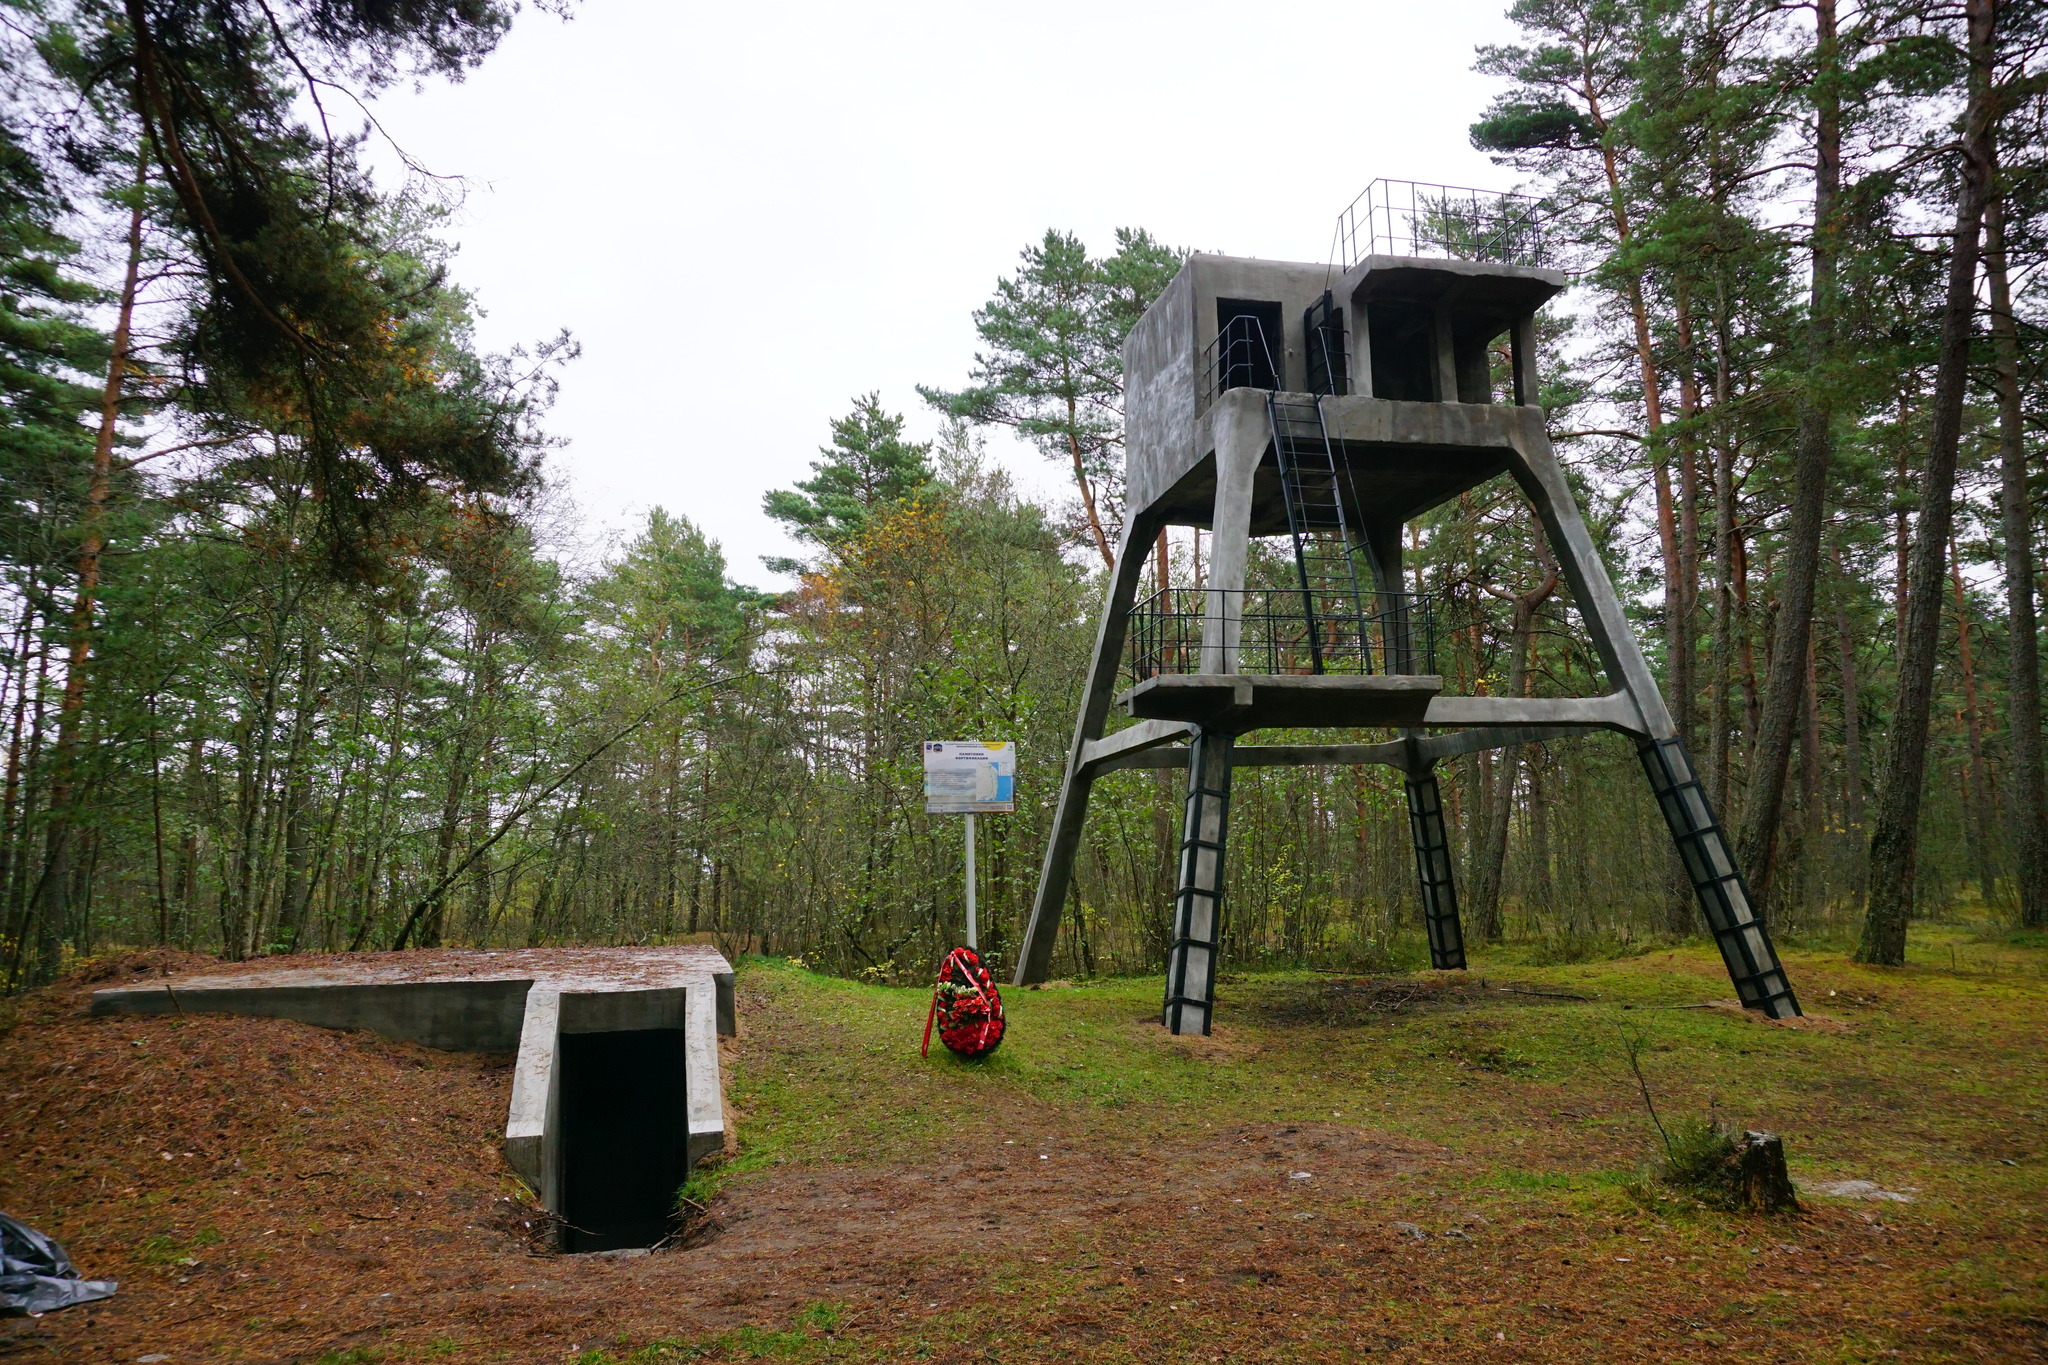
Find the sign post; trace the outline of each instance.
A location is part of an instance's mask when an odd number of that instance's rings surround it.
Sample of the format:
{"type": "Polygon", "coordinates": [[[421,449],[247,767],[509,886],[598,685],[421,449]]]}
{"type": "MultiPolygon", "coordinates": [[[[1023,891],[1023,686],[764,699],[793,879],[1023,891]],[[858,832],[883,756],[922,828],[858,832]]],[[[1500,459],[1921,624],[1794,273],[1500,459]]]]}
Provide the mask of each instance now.
{"type": "Polygon", "coordinates": [[[975,815],[979,813],[1006,813],[1014,811],[1015,743],[991,743],[979,741],[926,741],[923,746],[927,814],[963,814],[965,818],[966,926],[967,946],[978,951],[975,815]]]}

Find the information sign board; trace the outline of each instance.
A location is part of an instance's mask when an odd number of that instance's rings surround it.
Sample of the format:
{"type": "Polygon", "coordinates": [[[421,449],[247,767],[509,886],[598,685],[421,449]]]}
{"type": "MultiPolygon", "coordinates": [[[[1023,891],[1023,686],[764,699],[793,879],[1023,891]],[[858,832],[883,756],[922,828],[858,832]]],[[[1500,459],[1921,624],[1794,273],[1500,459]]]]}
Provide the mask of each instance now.
{"type": "Polygon", "coordinates": [[[1016,752],[1014,743],[992,743],[977,741],[926,741],[923,746],[926,810],[932,814],[1004,813],[1013,811],[1016,752]]]}

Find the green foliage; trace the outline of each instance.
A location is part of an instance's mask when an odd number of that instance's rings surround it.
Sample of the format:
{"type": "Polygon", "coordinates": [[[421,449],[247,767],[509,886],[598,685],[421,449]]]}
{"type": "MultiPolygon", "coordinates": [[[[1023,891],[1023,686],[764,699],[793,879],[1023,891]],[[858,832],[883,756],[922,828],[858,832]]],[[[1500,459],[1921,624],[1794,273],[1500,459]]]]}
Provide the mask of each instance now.
{"type": "Polygon", "coordinates": [[[143,195],[154,238],[164,239],[189,290],[169,326],[160,366],[178,385],[161,393],[212,441],[263,432],[295,452],[336,568],[358,578],[380,573],[392,518],[433,494],[507,492],[523,484],[540,439],[529,419],[545,403],[547,363],[574,352],[564,337],[541,348],[538,365],[486,361],[470,349],[462,298],[448,287],[436,248],[422,248],[416,229],[422,207],[380,196],[361,162],[359,141],[302,122],[299,101],[319,103],[338,75],[376,83],[407,70],[459,73],[492,49],[512,10],[491,0],[426,0],[396,6],[347,0],[302,0],[298,4],[82,1],[59,10],[41,47],[52,78],[75,86],[71,98],[87,116],[67,132],[67,155],[132,174],[139,152],[152,183],[143,195]]]}
{"type": "Polygon", "coordinates": [[[856,399],[852,412],[832,423],[832,443],[821,449],[822,459],[812,462],[813,478],[798,482],[795,490],[773,490],[764,497],[763,509],[770,518],[783,522],[799,538],[829,549],[861,534],[873,516],[914,503],[934,481],[930,444],[903,441],[904,417],[884,411],[877,392],[856,399]]]}
{"type": "Polygon", "coordinates": [[[1686,1117],[1671,1125],[1668,1154],[1658,1171],[1660,1179],[1714,1207],[1732,1209],[1739,1207],[1740,1195],[1736,1138],[1712,1118],[1686,1117]]]}
{"type": "Polygon", "coordinates": [[[1040,243],[1023,250],[1018,274],[998,280],[995,297],[973,316],[983,350],[977,351],[968,388],[952,391],[920,386],[919,392],[939,410],[970,423],[1009,426],[1038,445],[1047,457],[1072,467],[1089,528],[1106,561],[1120,512],[1123,389],[1121,349],[1127,334],[1176,273],[1187,253],[1161,245],[1142,230],[1117,229],[1117,251],[1105,258],[1092,258],[1078,236],[1049,229],[1040,243]]]}
{"type": "Polygon", "coordinates": [[[1471,125],[1471,144],[1479,150],[1494,152],[1520,152],[1538,149],[1572,149],[1598,141],[1588,117],[1558,100],[1532,101],[1504,97],[1492,106],[1485,117],[1471,125]]]}
{"type": "Polygon", "coordinates": [[[85,320],[85,307],[100,300],[100,291],[80,276],[75,261],[80,246],[55,228],[67,207],[37,160],[11,128],[0,122],[0,545],[14,549],[10,557],[37,554],[37,543],[75,515],[93,448],[93,431],[85,422],[96,418],[101,394],[79,379],[104,369],[109,339],[85,320]]]}

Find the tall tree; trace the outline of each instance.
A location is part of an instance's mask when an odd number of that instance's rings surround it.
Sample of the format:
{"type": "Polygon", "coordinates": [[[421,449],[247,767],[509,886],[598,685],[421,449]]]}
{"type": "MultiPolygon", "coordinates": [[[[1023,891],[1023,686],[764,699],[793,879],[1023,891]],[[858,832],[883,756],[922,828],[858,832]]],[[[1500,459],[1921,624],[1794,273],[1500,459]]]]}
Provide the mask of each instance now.
{"type": "Polygon", "coordinates": [[[1989,283],[1999,425],[2000,480],[1999,497],[2007,623],[2007,715],[2013,794],[2014,849],[2022,924],[2032,928],[2048,927],[2048,778],[2044,778],[2038,618],[2035,603],[2036,578],[2017,325],[2009,280],[2003,195],[1996,195],[1987,206],[1986,271],[1989,283]]]}
{"type": "MultiPolygon", "coordinates": [[[[812,478],[797,483],[794,490],[774,490],[765,495],[762,509],[770,518],[782,522],[799,538],[827,549],[864,533],[871,518],[891,508],[916,501],[935,480],[930,444],[903,440],[904,416],[885,411],[876,392],[857,398],[852,412],[831,423],[832,439],[812,464],[812,478]]],[[[794,560],[772,560],[768,567],[785,573],[800,567],[794,560]]]]}
{"type": "Polygon", "coordinates": [[[1858,961],[1889,965],[1904,963],[1907,924],[1914,907],[1921,813],[1937,651],[1942,617],[1948,542],[1953,530],[1956,473],[1970,365],[1982,225],[1993,182],[1994,70],[1997,0],[1965,0],[1963,9],[1967,96],[1958,137],[1954,226],[1925,461],[1917,473],[1919,507],[1910,556],[1897,690],[1871,843],[1871,873],[1864,928],[1855,955],[1858,961]]]}
{"type": "Polygon", "coordinates": [[[920,386],[920,393],[943,412],[974,423],[1008,426],[1038,444],[1047,457],[1069,464],[1080,500],[1086,533],[1107,567],[1114,559],[1114,537],[1121,523],[1120,460],[1123,438],[1123,379],[1121,347],[1131,328],[1170,281],[1187,253],[1163,247],[1142,230],[1118,229],[1116,252],[1104,259],[1091,258],[1078,236],[1049,229],[1039,243],[1024,249],[1018,275],[998,280],[995,297],[973,316],[984,351],[977,352],[968,388],[954,392],[920,386]]]}
{"type": "Polygon", "coordinates": [[[1839,261],[1844,227],[1838,210],[1842,165],[1842,66],[1835,0],[1814,0],[1815,32],[1808,79],[1813,117],[1813,225],[1809,242],[1810,280],[1804,374],[1799,389],[1790,509],[1780,551],[1776,632],[1736,852],[1766,908],[1771,904],[1784,795],[1791,755],[1804,710],[1831,454],[1839,261]]]}

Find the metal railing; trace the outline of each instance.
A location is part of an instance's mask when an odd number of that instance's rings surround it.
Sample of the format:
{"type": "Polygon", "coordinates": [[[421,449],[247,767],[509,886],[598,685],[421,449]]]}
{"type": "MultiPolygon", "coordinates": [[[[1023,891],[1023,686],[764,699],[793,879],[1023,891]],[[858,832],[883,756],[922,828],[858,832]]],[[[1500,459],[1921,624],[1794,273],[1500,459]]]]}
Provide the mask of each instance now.
{"type": "Polygon", "coordinates": [[[1354,600],[1340,601],[1330,594],[1317,594],[1313,619],[1307,609],[1308,595],[1299,587],[1231,591],[1196,588],[1167,588],[1135,604],[1129,617],[1125,667],[1135,682],[1162,674],[1189,674],[1203,671],[1202,640],[1212,601],[1226,618],[1234,609],[1238,625],[1236,672],[1256,674],[1426,674],[1435,672],[1433,609],[1428,594],[1360,592],[1354,600]]]}
{"type": "Polygon", "coordinates": [[[1333,257],[1346,271],[1369,255],[1431,257],[1540,267],[1547,260],[1542,233],[1542,202],[1534,197],[1466,188],[1381,179],[1372,182],[1339,216],[1333,257]]]}
{"type": "Polygon", "coordinates": [[[1242,387],[1279,388],[1280,365],[1277,352],[1266,337],[1263,325],[1257,317],[1246,314],[1231,319],[1204,348],[1201,357],[1201,383],[1195,416],[1200,417],[1224,391],[1242,387]]]}

